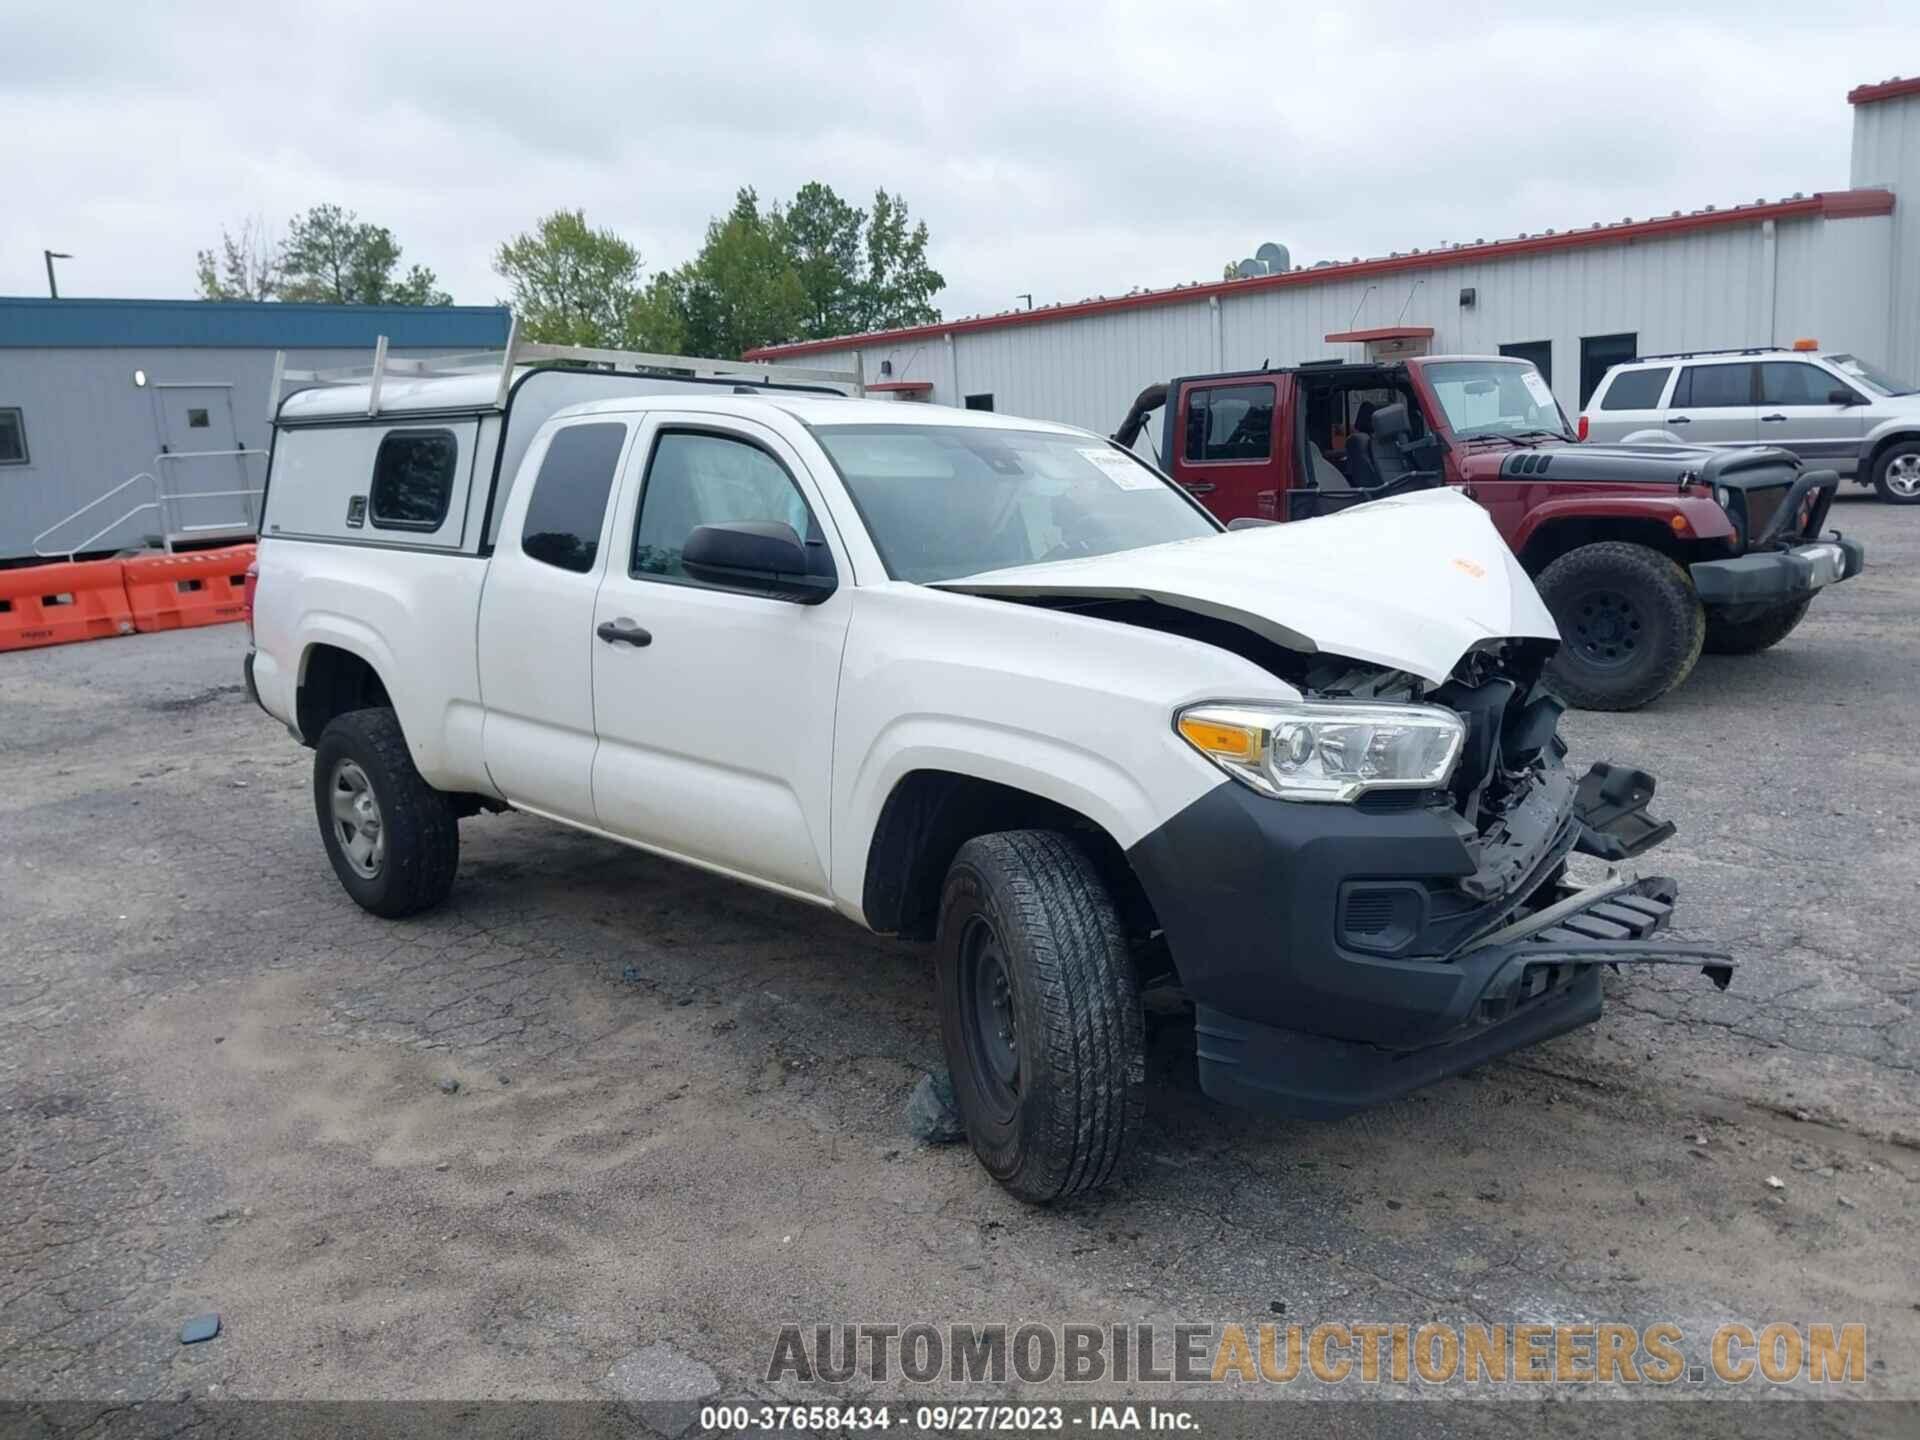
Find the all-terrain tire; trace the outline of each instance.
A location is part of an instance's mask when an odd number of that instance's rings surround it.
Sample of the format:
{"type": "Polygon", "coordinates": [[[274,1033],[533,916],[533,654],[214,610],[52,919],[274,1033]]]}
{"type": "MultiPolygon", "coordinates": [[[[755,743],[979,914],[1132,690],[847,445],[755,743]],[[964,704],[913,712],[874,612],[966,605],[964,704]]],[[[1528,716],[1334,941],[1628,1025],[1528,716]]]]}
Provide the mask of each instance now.
{"type": "Polygon", "coordinates": [[[976,1156],[994,1178],[1019,1199],[1044,1204],[1097,1187],[1113,1175],[1137,1120],[1137,1089],[1144,1079],[1143,1028],[1126,937],[1117,909],[1091,857],[1064,834],[1028,829],[978,836],[962,846],[945,878],[936,945],[942,1032],[957,1105],[976,1156]],[[993,1038],[994,996],[1006,999],[1005,1030],[993,1038]],[[1010,1057],[1014,1075],[995,1069],[1010,1057]]]}
{"type": "Polygon", "coordinates": [[[1675,561],[1658,551],[1634,543],[1610,541],[1584,545],[1556,559],[1538,576],[1537,587],[1561,631],[1562,645],[1548,667],[1550,683],[1570,704],[1583,709],[1620,711],[1641,708],[1680,684],[1694,667],[1707,637],[1704,610],[1688,576],[1675,561]]]}
{"type": "Polygon", "coordinates": [[[1740,619],[1729,619],[1719,607],[1709,607],[1706,614],[1705,650],[1709,653],[1724,655],[1743,655],[1757,653],[1776,644],[1792,632],[1806,615],[1813,598],[1810,594],[1740,619]]]}
{"type": "Polygon", "coordinates": [[[335,717],[324,729],[315,750],[314,789],[316,813],[330,861],[346,892],[363,908],[384,918],[398,919],[435,906],[446,898],[453,884],[459,856],[458,820],[448,796],[428,785],[416,769],[395,712],[385,707],[352,711],[335,717]],[[378,857],[351,858],[336,812],[336,795],[350,791],[364,780],[377,807],[372,813],[383,842],[378,857]]]}
{"type": "Polygon", "coordinates": [[[1920,503],[1920,440],[1903,440],[1890,445],[1875,459],[1872,482],[1881,499],[1891,504],[1908,505],[1920,503]]]}

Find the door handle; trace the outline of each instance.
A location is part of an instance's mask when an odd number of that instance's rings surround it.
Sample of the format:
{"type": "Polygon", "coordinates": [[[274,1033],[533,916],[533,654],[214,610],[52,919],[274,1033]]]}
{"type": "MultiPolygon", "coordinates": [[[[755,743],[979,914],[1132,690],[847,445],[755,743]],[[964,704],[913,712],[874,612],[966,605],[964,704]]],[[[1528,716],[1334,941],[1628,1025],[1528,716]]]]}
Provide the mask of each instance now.
{"type": "Polygon", "coordinates": [[[1776,413],[1767,415],[1760,417],[1763,422],[1784,422],[1787,418],[1785,415],[1776,413]]]}
{"type": "Polygon", "coordinates": [[[1667,417],[1666,423],[1671,424],[1686,424],[1690,423],[1690,418],[1684,415],[1667,417]]]}
{"type": "Polygon", "coordinates": [[[1217,487],[1213,482],[1187,481],[1180,481],[1181,486],[1191,495],[1200,496],[1213,493],[1217,487]]]}
{"type": "Polygon", "coordinates": [[[620,620],[601,623],[595,631],[601,640],[611,644],[628,644],[640,649],[650,645],[652,640],[650,632],[624,617],[620,620]]]}

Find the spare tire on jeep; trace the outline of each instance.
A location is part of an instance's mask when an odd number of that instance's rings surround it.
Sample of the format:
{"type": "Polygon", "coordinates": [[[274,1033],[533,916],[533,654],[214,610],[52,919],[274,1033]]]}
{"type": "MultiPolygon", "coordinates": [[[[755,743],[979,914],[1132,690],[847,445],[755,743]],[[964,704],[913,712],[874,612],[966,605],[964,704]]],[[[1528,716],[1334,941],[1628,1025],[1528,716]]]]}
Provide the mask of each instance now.
{"type": "Polygon", "coordinates": [[[1647,705],[1683,681],[1695,666],[1706,637],[1704,610],[1688,576],[1673,559],[1645,545],[1609,540],[1582,546],[1556,559],[1539,575],[1536,586],[1561,632],[1561,647],[1547,669],[1550,682],[1572,706],[1596,710],[1631,710],[1647,705]]]}

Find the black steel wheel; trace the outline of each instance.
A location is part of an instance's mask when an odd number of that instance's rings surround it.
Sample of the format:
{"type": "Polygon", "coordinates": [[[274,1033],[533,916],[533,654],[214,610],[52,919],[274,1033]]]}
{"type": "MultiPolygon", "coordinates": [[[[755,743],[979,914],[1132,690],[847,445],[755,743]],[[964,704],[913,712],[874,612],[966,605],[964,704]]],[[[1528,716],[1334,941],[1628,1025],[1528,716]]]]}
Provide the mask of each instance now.
{"type": "Polygon", "coordinates": [[[1706,635],[1704,611],[1688,576],[1672,558],[1648,547],[1624,542],[1601,542],[1576,548],[1552,562],[1538,578],[1537,586],[1561,633],[1562,645],[1548,668],[1553,685],[1571,704],[1588,710],[1630,710],[1646,705],[1682,682],[1698,660],[1706,635]]]}

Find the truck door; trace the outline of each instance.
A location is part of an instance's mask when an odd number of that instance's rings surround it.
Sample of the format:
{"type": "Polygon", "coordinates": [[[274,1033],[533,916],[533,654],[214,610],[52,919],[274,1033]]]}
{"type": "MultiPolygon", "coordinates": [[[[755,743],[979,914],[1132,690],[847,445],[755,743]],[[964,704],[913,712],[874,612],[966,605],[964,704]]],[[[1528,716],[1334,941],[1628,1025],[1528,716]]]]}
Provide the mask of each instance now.
{"type": "Polygon", "coordinates": [[[612,517],[609,501],[631,426],[623,417],[569,423],[533,440],[511,495],[481,596],[478,640],[483,754],[490,778],[504,796],[527,809],[582,823],[593,824],[592,771],[595,745],[593,686],[595,596],[605,573],[612,517]]]}
{"type": "Polygon", "coordinates": [[[1181,382],[1173,414],[1167,467],[1176,481],[1223,521],[1247,517],[1270,519],[1285,518],[1279,508],[1280,477],[1275,438],[1277,387],[1273,378],[1230,378],[1219,380],[1181,382]]]}
{"type": "Polygon", "coordinates": [[[599,744],[592,772],[599,826],[616,835],[678,857],[816,899],[829,896],[831,754],[840,663],[852,607],[851,570],[803,461],[775,431],[754,421],[709,415],[658,413],[627,463],[616,545],[594,609],[593,698],[599,744]],[[701,524],[778,521],[831,556],[840,587],[821,603],[804,604],[694,578],[680,564],[687,537],[701,524]]]}

